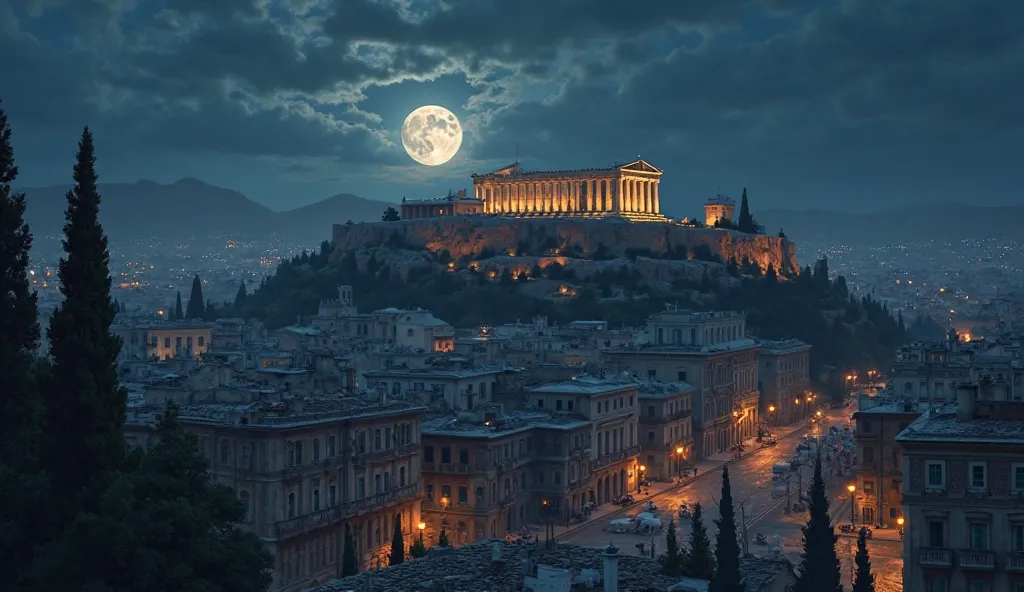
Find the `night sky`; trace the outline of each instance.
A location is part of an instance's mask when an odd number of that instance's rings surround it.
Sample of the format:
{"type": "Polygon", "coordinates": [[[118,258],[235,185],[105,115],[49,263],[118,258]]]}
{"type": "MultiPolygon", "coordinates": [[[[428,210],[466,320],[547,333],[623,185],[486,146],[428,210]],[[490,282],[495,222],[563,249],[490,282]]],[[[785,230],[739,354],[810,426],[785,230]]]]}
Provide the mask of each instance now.
{"type": "Polygon", "coordinates": [[[1024,0],[160,0],[0,0],[0,93],[12,123],[22,186],[69,182],[76,141],[84,124],[95,129],[102,181],[198,179],[240,191],[275,209],[287,209],[343,192],[381,200],[432,197],[470,185],[469,173],[494,170],[518,158],[528,169],[600,168],[640,157],[665,170],[661,193],[663,208],[676,215],[699,212],[699,204],[718,191],[735,196],[746,186],[754,208],[786,207],[872,212],[896,205],[935,202],[1023,204],[1021,172],[1024,159],[1024,0]],[[416,164],[402,150],[399,131],[406,114],[425,103],[452,109],[466,128],[462,150],[450,163],[433,169],[416,164]]]}

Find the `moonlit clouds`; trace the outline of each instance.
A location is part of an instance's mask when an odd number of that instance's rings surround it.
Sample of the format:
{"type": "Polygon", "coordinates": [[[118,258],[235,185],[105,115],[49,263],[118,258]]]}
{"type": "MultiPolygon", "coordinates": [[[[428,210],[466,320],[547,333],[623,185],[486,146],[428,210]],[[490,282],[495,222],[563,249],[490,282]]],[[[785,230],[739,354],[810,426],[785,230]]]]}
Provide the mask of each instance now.
{"type": "MultiPolygon", "coordinates": [[[[0,12],[0,53],[16,56],[5,73],[4,102],[22,139],[18,152],[43,156],[63,146],[26,145],[27,138],[76,137],[81,124],[93,125],[108,155],[118,158],[153,152],[172,155],[163,166],[170,177],[195,174],[191,164],[212,154],[254,166],[217,180],[244,189],[230,177],[263,176],[252,185],[345,184],[334,191],[374,193],[409,174],[438,184],[505,163],[517,143],[528,166],[597,167],[640,154],[665,169],[666,204],[698,202],[720,187],[731,192],[747,184],[763,206],[842,207],[848,202],[874,207],[894,201],[965,200],[975,190],[979,199],[1012,200],[1017,186],[1012,155],[1024,129],[1024,41],[1024,3],[989,0],[938,2],[923,0],[721,0],[714,2],[648,2],[642,10],[620,0],[521,0],[513,9],[499,0],[162,0],[14,0],[11,11],[0,12]],[[466,137],[457,165],[424,172],[402,155],[400,124],[412,107],[433,102],[450,106],[465,123],[466,137]]],[[[26,173],[41,179],[50,168],[29,167],[26,173]]],[[[140,165],[138,175],[156,175],[140,165]]]]}

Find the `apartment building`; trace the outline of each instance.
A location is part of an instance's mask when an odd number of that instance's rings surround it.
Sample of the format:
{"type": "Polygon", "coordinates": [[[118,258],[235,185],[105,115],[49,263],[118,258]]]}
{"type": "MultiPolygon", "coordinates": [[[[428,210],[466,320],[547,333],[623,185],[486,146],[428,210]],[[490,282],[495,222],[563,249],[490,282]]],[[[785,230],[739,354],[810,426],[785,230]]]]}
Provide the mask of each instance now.
{"type": "Polygon", "coordinates": [[[902,493],[906,533],[904,540],[904,590],[910,592],[1024,592],[1024,402],[1007,400],[1008,388],[984,379],[955,386],[957,404],[931,408],[900,433],[896,440],[902,448],[904,480],[902,493]]]}
{"type": "Polygon", "coordinates": [[[653,380],[640,383],[638,390],[638,420],[640,435],[640,456],[642,465],[646,466],[649,479],[659,481],[670,481],[692,468],[693,458],[692,412],[691,397],[695,387],[685,383],[667,383],[653,380]]]}
{"type": "Polygon", "coordinates": [[[437,318],[429,311],[421,309],[409,310],[390,307],[372,312],[370,326],[370,335],[373,340],[386,346],[407,347],[430,352],[450,352],[454,350],[455,329],[449,324],[437,318]]]}
{"type": "Polygon", "coordinates": [[[651,316],[643,340],[626,346],[606,348],[601,352],[607,368],[617,371],[625,371],[635,376],[656,379],[665,382],[685,382],[696,387],[691,396],[693,419],[694,459],[701,460],[728,450],[747,439],[756,436],[760,419],[757,373],[760,344],[745,336],[745,314],[734,311],[693,312],[669,306],[666,311],[651,316]]]}
{"type": "Polygon", "coordinates": [[[945,342],[911,344],[897,349],[897,360],[894,365],[892,375],[893,392],[900,397],[920,401],[929,401],[937,403],[956,403],[956,386],[958,382],[976,380],[984,374],[994,381],[1004,381],[1010,388],[1010,399],[1024,401],[1024,369],[1019,365],[1020,353],[1019,343],[995,341],[963,341],[952,329],[945,342]]]}
{"type": "Polygon", "coordinates": [[[806,401],[811,389],[809,370],[809,358],[811,346],[797,339],[773,341],[760,340],[761,348],[758,357],[758,386],[760,393],[760,415],[770,425],[783,425],[806,419],[810,416],[814,406],[813,401],[806,401]]]}
{"type": "Polygon", "coordinates": [[[858,403],[858,410],[852,415],[855,424],[854,437],[857,463],[856,472],[856,491],[855,498],[862,524],[896,528],[898,518],[902,517],[903,511],[902,502],[903,466],[902,451],[895,438],[921,415],[916,402],[888,400],[862,395],[858,403]]]}
{"type": "Polygon", "coordinates": [[[606,377],[583,375],[571,380],[546,384],[528,390],[528,405],[534,409],[552,411],[557,414],[577,415],[589,422],[589,435],[572,444],[574,450],[582,449],[582,453],[590,466],[588,484],[580,486],[587,494],[567,500],[574,512],[585,501],[593,501],[598,504],[608,503],[620,495],[639,489],[640,471],[637,413],[639,404],[638,383],[629,376],[606,377]]]}
{"type": "Polygon", "coordinates": [[[426,403],[438,403],[442,401],[448,410],[458,411],[465,410],[473,410],[476,405],[492,402],[496,390],[508,383],[512,372],[500,367],[460,368],[410,368],[396,367],[387,369],[368,371],[363,374],[368,388],[389,393],[393,396],[403,396],[407,398],[416,398],[426,403]]]}
{"type": "MultiPolygon", "coordinates": [[[[266,391],[221,392],[208,403],[191,404],[181,401],[180,421],[197,436],[200,448],[209,459],[214,479],[235,489],[247,512],[243,526],[261,536],[275,559],[273,590],[283,592],[299,591],[340,576],[346,528],[353,534],[357,554],[364,568],[386,565],[395,521],[400,520],[407,541],[412,541],[420,516],[420,417],[425,409],[402,402],[378,398],[328,396],[283,398],[266,391]]],[[[164,403],[151,397],[130,409],[124,432],[129,445],[147,446],[154,436],[153,421],[164,403]]]]}
{"type": "Polygon", "coordinates": [[[500,405],[479,405],[471,412],[428,418],[423,425],[423,460],[424,498],[422,507],[426,540],[435,544],[442,528],[453,545],[463,545],[515,532],[524,525],[550,519],[561,523],[570,508],[579,508],[585,497],[588,474],[588,458],[585,453],[590,437],[590,423],[575,414],[561,414],[536,411],[503,412],[500,405]]]}
{"type": "Polygon", "coordinates": [[[199,358],[210,347],[213,325],[200,323],[147,323],[145,324],[116,324],[111,327],[111,332],[122,338],[122,347],[118,359],[119,363],[143,360],[165,360],[181,357],[199,358]]]}

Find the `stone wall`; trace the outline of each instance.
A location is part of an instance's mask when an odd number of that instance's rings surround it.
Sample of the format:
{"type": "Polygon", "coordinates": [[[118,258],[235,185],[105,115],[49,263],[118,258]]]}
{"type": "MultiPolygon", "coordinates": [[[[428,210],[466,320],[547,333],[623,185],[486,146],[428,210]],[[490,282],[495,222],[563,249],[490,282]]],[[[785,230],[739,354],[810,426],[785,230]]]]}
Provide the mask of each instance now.
{"type": "Polygon", "coordinates": [[[726,262],[731,256],[741,263],[745,257],[765,270],[770,263],[779,272],[800,273],[795,253],[795,244],[787,239],[774,236],[752,235],[712,228],[694,228],[671,223],[635,223],[614,219],[531,219],[482,216],[464,216],[355,224],[334,224],[333,235],[334,244],[344,250],[399,243],[436,252],[447,249],[453,257],[474,256],[489,248],[497,254],[507,253],[522,242],[534,251],[552,242],[562,248],[575,247],[586,253],[594,253],[602,243],[611,255],[622,255],[629,249],[649,249],[655,253],[684,246],[691,255],[699,245],[704,245],[726,262]]]}

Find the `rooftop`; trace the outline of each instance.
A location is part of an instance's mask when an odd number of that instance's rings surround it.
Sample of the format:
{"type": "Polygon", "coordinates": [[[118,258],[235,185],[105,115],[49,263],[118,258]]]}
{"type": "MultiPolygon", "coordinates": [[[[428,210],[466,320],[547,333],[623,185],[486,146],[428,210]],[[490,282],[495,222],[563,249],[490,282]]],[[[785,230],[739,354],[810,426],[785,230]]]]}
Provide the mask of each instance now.
{"type": "Polygon", "coordinates": [[[756,340],[749,338],[743,338],[735,340],[719,343],[712,345],[691,345],[687,344],[655,345],[646,343],[640,344],[628,344],[603,349],[604,352],[615,354],[653,355],[679,355],[683,354],[696,355],[709,355],[727,352],[756,348],[761,346],[756,340]]]}
{"type": "Polygon", "coordinates": [[[685,382],[665,382],[654,380],[650,380],[639,383],[638,396],[645,399],[658,398],[665,398],[673,396],[683,392],[691,392],[695,390],[695,387],[685,382]]]}
{"type": "Polygon", "coordinates": [[[811,349],[810,345],[798,339],[787,339],[783,340],[757,340],[761,346],[763,354],[776,355],[801,351],[805,351],[811,349]]]}
{"type": "Polygon", "coordinates": [[[464,421],[453,415],[438,416],[425,418],[421,424],[421,432],[426,435],[459,435],[467,437],[482,438],[502,437],[512,433],[538,427],[544,427],[556,429],[571,429],[589,425],[588,421],[581,416],[573,414],[526,410],[505,413],[501,418],[488,422],[464,421]]]}
{"type": "Polygon", "coordinates": [[[1005,419],[996,417],[986,418],[958,418],[958,405],[946,404],[922,415],[895,438],[899,442],[925,442],[1010,444],[1024,445],[1024,419],[1005,419]]]}
{"type": "Polygon", "coordinates": [[[577,377],[569,381],[549,383],[529,389],[534,393],[596,395],[604,394],[639,387],[638,381],[628,374],[619,374],[608,377],[585,375],[577,377]]]}
{"type": "Polygon", "coordinates": [[[505,372],[506,368],[502,366],[488,366],[475,368],[456,370],[428,368],[396,368],[368,371],[363,375],[370,378],[377,377],[427,378],[434,379],[466,379],[489,376],[505,372]]]}

